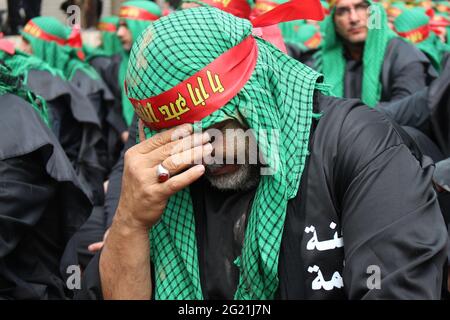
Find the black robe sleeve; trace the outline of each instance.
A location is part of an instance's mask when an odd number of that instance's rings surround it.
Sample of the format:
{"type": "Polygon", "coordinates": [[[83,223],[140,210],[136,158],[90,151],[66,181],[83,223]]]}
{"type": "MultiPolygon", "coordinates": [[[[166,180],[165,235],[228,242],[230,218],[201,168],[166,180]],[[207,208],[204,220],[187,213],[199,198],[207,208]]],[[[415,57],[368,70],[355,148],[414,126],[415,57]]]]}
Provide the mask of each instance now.
{"type": "Polygon", "coordinates": [[[367,123],[363,131],[354,126],[358,121],[358,117],[363,116],[364,110],[352,112],[344,124],[338,145],[339,155],[336,162],[337,188],[341,190],[341,219],[345,248],[345,263],[343,275],[347,297],[351,299],[439,299],[442,283],[442,273],[446,256],[447,234],[444,222],[431,181],[434,169],[432,161],[427,157],[412,154],[399,133],[400,128],[392,127],[384,117],[373,114],[371,123],[367,123]],[[369,287],[371,270],[380,270],[381,280],[378,288],[369,287]]]}
{"type": "Polygon", "coordinates": [[[0,299],[65,299],[69,294],[59,272],[59,263],[65,244],[84,221],[91,209],[91,205],[70,164],[56,138],[41,120],[35,110],[23,100],[13,95],[7,94],[0,97],[0,125],[2,132],[0,139],[0,299]]]}
{"type": "Polygon", "coordinates": [[[100,120],[91,101],[76,87],[70,83],[50,74],[49,72],[37,70],[31,70],[28,75],[27,85],[36,93],[42,96],[47,102],[52,115],[54,118],[52,123],[54,131],[76,171],[81,183],[85,185],[89,190],[89,196],[96,205],[103,204],[104,200],[103,183],[107,169],[105,149],[100,120]]]}
{"type": "Polygon", "coordinates": [[[103,300],[102,286],[101,285],[99,267],[100,252],[93,257],[84,272],[81,283],[81,288],[75,292],[74,300],[103,300]]]}
{"type": "Polygon", "coordinates": [[[395,38],[390,41],[385,54],[381,77],[382,89],[381,102],[393,101],[403,98],[416,92],[426,87],[438,74],[432,68],[428,58],[418,49],[413,45],[399,38],[395,38]]]}
{"type": "Polygon", "coordinates": [[[0,161],[0,206],[1,210],[0,221],[0,261],[14,250],[26,232],[30,230],[41,218],[46,209],[47,204],[55,193],[55,184],[47,174],[38,153],[34,153],[19,157],[7,159],[0,161]],[[30,196],[24,197],[25,193],[30,196]]]}

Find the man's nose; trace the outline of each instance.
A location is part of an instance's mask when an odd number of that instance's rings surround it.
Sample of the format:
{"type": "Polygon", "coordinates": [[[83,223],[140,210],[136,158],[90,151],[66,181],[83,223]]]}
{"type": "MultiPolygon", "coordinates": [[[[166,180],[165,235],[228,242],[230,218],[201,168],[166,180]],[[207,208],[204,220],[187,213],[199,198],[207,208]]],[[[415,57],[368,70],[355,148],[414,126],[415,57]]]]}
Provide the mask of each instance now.
{"type": "Polygon", "coordinates": [[[352,7],[350,10],[350,14],[349,16],[350,22],[355,23],[359,21],[359,16],[356,10],[352,7]]]}

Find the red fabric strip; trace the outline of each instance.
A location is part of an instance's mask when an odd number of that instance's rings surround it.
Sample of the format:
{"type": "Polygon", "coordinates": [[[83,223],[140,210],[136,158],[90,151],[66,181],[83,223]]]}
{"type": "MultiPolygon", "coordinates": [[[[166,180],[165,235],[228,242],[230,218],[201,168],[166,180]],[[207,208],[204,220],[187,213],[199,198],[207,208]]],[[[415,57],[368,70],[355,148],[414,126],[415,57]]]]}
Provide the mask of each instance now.
{"type": "Polygon", "coordinates": [[[251,20],[254,27],[262,27],[288,21],[304,19],[315,20],[324,20],[324,12],[320,0],[293,0],[279,5],[273,9],[251,20]]]}
{"type": "Polygon", "coordinates": [[[34,37],[42,39],[42,40],[55,42],[61,45],[65,45],[66,41],[66,40],[50,34],[41,29],[41,28],[32,21],[30,20],[25,26],[23,30],[24,32],[29,34],[34,37]]]}
{"type": "Polygon", "coordinates": [[[429,23],[431,27],[445,27],[450,26],[450,18],[448,19],[442,16],[434,16],[430,23],[429,23]]]}
{"type": "Polygon", "coordinates": [[[0,50],[4,51],[5,52],[10,55],[14,55],[15,53],[15,47],[14,43],[8,40],[4,39],[0,39],[0,50]]]}
{"type": "Polygon", "coordinates": [[[251,11],[251,8],[247,1],[248,0],[203,0],[201,1],[209,5],[217,8],[241,18],[249,19],[251,11]]]}
{"type": "Polygon", "coordinates": [[[307,48],[312,49],[316,49],[320,44],[322,38],[320,32],[316,32],[311,38],[304,42],[304,44],[307,48]]]}
{"type": "Polygon", "coordinates": [[[250,35],[239,44],[224,53],[200,71],[171,89],[156,96],[141,100],[129,98],[134,107],[137,114],[150,129],[159,130],[176,126],[185,123],[193,123],[201,120],[226,104],[240,91],[250,78],[256,65],[258,50],[255,39],[250,35]]]}
{"type": "Polygon", "coordinates": [[[418,43],[423,41],[427,39],[429,35],[430,31],[430,28],[428,24],[415,29],[411,30],[407,32],[397,32],[401,37],[405,38],[414,43],[418,43]]]}
{"type": "Polygon", "coordinates": [[[76,26],[74,27],[73,27],[70,35],[66,42],[66,46],[67,45],[75,49],[76,49],[76,53],[79,59],[83,61],[86,59],[85,55],[82,49],[83,43],[82,45],[81,28],[80,26],[76,26]]]}
{"type": "Polygon", "coordinates": [[[122,6],[120,10],[119,17],[123,19],[139,20],[152,21],[159,19],[159,16],[158,16],[140,8],[129,6],[122,6]]]}
{"type": "Polygon", "coordinates": [[[73,27],[70,35],[66,42],[67,45],[74,48],[82,48],[82,43],[81,30],[79,26],[73,27]]]}
{"type": "Polygon", "coordinates": [[[98,30],[108,32],[116,32],[117,30],[117,26],[115,24],[111,23],[104,22],[100,22],[97,27],[98,30]]]}
{"type": "Polygon", "coordinates": [[[253,28],[252,34],[261,38],[271,43],[278,48],[278,49],[287,54],[287,51],[285,43],[281,33],[281,31],[278,25],[270,25],[272,26],[268,26],[259,28],[253,28]]]}

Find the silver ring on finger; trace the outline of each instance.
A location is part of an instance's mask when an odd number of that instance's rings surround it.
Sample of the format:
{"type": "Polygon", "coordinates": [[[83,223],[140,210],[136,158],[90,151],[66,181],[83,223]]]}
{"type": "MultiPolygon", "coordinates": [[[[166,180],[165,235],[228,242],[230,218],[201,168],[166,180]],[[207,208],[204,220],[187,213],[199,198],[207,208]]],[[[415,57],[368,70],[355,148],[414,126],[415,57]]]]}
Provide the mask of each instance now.
{"type": "Polygon", "coordinates": [[[159,183],[163,183],[170,179],[170,172],[161,164],[160,163],[157,167],[157,175],[158,181],[159,183]]]}

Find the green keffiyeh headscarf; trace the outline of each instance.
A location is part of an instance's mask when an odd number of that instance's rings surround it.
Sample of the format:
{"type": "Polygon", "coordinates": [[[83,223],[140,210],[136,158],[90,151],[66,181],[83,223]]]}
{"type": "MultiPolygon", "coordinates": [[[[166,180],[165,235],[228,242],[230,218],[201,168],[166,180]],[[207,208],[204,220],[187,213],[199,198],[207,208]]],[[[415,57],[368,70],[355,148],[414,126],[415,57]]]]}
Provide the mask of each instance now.
{"type": "MultiPolygon", "coordinates": [[[[123,86],[128,65],[129,57],[129,52],[123,52],[123,56],[120,67],[119,72],[119,85],[122,89],[122,110],[123,116],[128,126],[130,126],[134,115],[133,107],[127,98],[124,90],[123,86]]],[[[140,35],[153,21],[147,20],[134,19],[131,17],[124,17],[122,14],[120,20],[121,18],[125,22],[132,35],[133,43],[137,40],[140,35]]],[[[153,2],[149,1],[145,1],[129,1],[122,4],[121,8],[136,8],[144,10],[150,13],[159,17],[162,15],[161,10],[158,5],[153,2]]]]}
{"type": "Polygon", "coordinates": [[[12,55],[0,50],[0,60],[4,62],[9,68],[11,70],[11,74],[16,77],[22,77],[24,83],[26,84],[28,80],[28,73],[32,70],[37,70],[44,71],[48,72],[54,76],[57,76],[65,80],[64,74],[60,70],[53,68],[45,62],[38,58],[27,54],[17,49],[12,55]]]}
{"type": "Polygon", "coordinates": [[[396,1],[396,2],[391,3],[387,9],[386,9],[388,17],[390,17],[393,19],[394,19],[400,15],[403,11],[407,9],[405,2],[400,1],[396,1]]]}
{"type": "MultiPolygon", "coordinates": [[[[374,26],[369,27],[363,53],[363,71],[361,100],[370,107],[374,106],[379,102],[382,90],[382,85],[380,79],[384,58],[385,52],[390,41],[397,36],[394,32],[389,29],[386,14],[384,8],[379,4],[368,1],[371,6],[369,19],[373,18],[374,26]]],[[[325,24],[323,46],[321,57],[316,67],[325,77],[325,82],[331,85],[331,91],[336,97],[344,97],[344,81],[346,61],[344,57],[344,50],[341,38],[337,35],[333,19],[336,7],[332,7],[331,13],[325,20],[325,24]]]]}
{"type": "Polygon", "coordinates": [[[27,101],[37,111],[41,118],[48,127],[50,127],[50,121],[46,103],[43,98],[33,93],[23,84],[22,80],[19,76],[13,75],[13,71],[4,64],[0,64],[0,96],[8,93],[16,95],[27,101]]]}
{"type": "MultiPolygon", "coordinates": [[[[306,23],[301,20],[292,21],[289,26],[292,29],[290,34],[288,35],[283,34],[283,39],[284,37],[286,43],[298,47],[301,51],[305,52],[311,50],[316,49],[320,46],[322,37],[317,27],[311,24],[306,23]]],[[[285,27],[289,22],[285,23],[285,27]]],[[[286,27],[281,31],[286,30],[286,27]]]]}
{"type": "Polygon", "coordinates": [[[90,77],[94,79],[101,79],[96,71],[88,64],[82,61],[78,58],[76,50],[68,46],[64,43],[68,38],[70,34],[70,28],[67,27],[54,17],[36,17],[28,22],[21,34],[31,45],[33,50],[33,54],[47,63],[51,66],[62,71],[67,79],[71,80],[77,71],[81,71],[85,73],[90,77]]]}
{"type": "Polygon", "coordinates": [[[101,32],[102,42],[100,49],[102,50],[109,56],[122,53],[123,49],[122,44],[120,40],[117,36],[117,28],[118,30],[120,20],[118,16],[108,16],[110,17],[105,17],[100,20],[98,28],[101,32]]]}
{"type": "MultiPolygon", "coordinates": [[[[235,299],[273,299],[279,284],[278,275],[278,260],[288,201],[297,195],[308,152],[308,145],[313,113],[313,93],[318,84],[321,75],[286,55],[264,40],[256,38],[258,54],[256,66],[249,79],[236,95],[225,105],[202,120],[201,127],[205,128],[228,119],[242,119],[254,131],[259,148],[272,174],[262,176],[249,214],[242,254],[235,262],[241,273],[235,299]],[[267,132],[266,138],[260,133],[267,132]]],[[[252,24],[247,20],[237,18],[218,9],[207,7],[200,7],[187,10],[182,10],[160,19],[148,28],[133,47],[127,77],[128,97],[140,100],[155,96],[169,90],[190,77],[252,34],[252,24]]],[[[152,228],[150,235],[152,261],[155,268],[155,299],[203,299],[200,280],[194,216],[190,191],[187,187],[170,198],[160,222],[152,228]]],[[[156,131],[148,130],[148,136],[154,135],[156,131]]]]}
{"type": "Polygon", "coordinates": [[[98,47],[93,47],[85,45],[83,47],[83,51],[86,56],[86,60],[88,62],[97,57],[111,57],[123,53],[123,47],[121,42],[117,35],[117,31],[119,27],[120,20],[118,16],[110,16],[101,18],[96,28],[100,31],[101,43],[98,47]]]}
{"type": "Polygon", "coordinates": [[[281,23],[279,25],[283,39],[286,44],[295,45],[293,46],[299,47],[301,46],[301,42],[300,40],[301,34],[300,30],[302,26],[306,25],[306,21],[304,20],[296,20],[292,21],[281,23]]]}
{"type": "Polygon", "coordinates": [[[419,7],[406,10],[399,16],[394,21],[395,30],[401,35],[413,43],[428,56],[432,64],[439,73],[441,67],[441,63],[444,52],[448,50],[445,44],[442,43],[435,33],[429,29],[429,25],[430,19],[425,12],[424,8],[419,7]]]}

